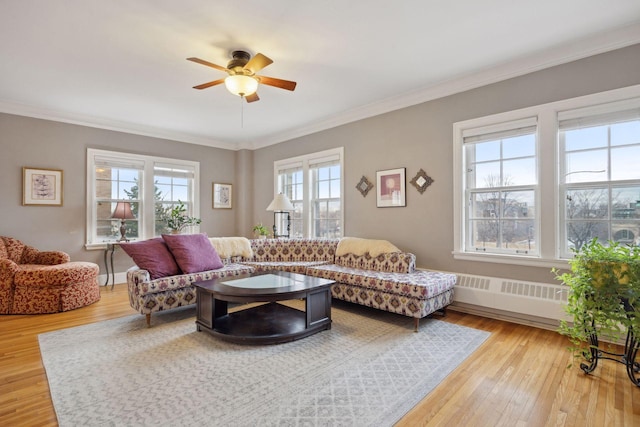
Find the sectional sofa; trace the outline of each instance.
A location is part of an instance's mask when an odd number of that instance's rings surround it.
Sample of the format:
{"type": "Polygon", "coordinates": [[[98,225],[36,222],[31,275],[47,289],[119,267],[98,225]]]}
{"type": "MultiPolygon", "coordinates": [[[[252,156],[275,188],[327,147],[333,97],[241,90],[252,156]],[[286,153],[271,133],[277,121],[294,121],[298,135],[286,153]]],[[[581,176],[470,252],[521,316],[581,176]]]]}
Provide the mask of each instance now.
{"type": "MultiPolygon", "coordinates": [[[[419,319],[438,311],[443,311],[452,302],[456,275],[416,269],[416,258],[414,254],[403,252],[387,241],[351,238],[335,239],[281,239],[207,238],[202,235],[190,235],[176,239],[183,239],[191,246],[193,238],[199,240],[200,250],[209,253],[204,257],[219,258],[216,268],[207,268],[206,258],[202,266],[186,266],[181,270],[180,253],[175,256],[178,269],[173,267],[157,272],[157,266],[151,265],[130,249],[136,245],[149,244],[142,241],[123,246],[137,264],[127,271],[128,292],[131,306],[145,316],[149,326],[151,313],[195,303],[195,282],[215,278],[244,275],[256,271],[288,271],[335,280],[336,284],[332,288],[332,297],[339,299],[414,318],[414,331],[418,329],[419,319]],[[203,242],[208,242],[213,251],[213,256],[203,242]]],[[[155,245],[161,248],[162,244],[157,238],[155,245]]],[[[162,256],[175,253],[169,249],[162,256]]]]}

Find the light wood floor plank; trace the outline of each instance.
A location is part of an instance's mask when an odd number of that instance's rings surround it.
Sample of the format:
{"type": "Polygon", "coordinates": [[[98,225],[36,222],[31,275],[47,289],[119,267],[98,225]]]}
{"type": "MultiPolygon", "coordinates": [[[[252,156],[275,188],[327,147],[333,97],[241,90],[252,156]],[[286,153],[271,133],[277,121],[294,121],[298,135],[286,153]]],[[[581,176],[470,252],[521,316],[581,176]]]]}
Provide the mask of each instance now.
{"type": "MultiPolygon", "coordinates": [[[[397,426],[565,426],[627,426],[640,425],[640,388],[634,386],[628,378],[623,365],[610,361],[601,361],[592,375],[584,375],[577,366],[566,369],[572,358],[566,349],[568,340],[554,332],[456,312],[449,309],[447,316],[439,319],[456,324],[489,331],[491,335],[481,348],[466,360],[401,420],[397,426]]],[[[129,306],[126,285],[120,284],[113,289],[101,287],[101,300],[93,305],[68,312],[49,315],[23,316],[0,316],[0,426],[56,426],[57,422],[51,400],[46,375],[42,364],[37,336],[42,333],[136,314],[129,306]]]]}

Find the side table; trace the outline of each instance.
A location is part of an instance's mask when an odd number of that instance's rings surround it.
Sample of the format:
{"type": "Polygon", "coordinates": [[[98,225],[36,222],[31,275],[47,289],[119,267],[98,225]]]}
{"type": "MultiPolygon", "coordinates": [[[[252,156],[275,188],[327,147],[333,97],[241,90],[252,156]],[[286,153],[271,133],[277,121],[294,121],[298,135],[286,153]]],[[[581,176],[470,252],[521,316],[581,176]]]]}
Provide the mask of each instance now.
{"type": "Polygon", "coordinates": [[[106,248],[104,251],[104,262],[106,273],[106,281],[104,286],[108,286],[111,277],[111,290],[113,290],[115,283],[115,273],[113,259],[115,250],[120,244],[120,242],[110,242],[106,244],[106,248]],[[109,256],[109,262],[107,261],[109,256]]]}

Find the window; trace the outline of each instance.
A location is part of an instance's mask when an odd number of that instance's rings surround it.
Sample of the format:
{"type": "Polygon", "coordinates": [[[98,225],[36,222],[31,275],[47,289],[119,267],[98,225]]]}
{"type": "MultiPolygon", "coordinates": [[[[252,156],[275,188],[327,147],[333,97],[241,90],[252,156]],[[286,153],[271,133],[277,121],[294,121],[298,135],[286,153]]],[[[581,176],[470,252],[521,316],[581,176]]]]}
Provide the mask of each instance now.
{"type": "Polygon", "coordinates": [[[586,242],[594,238],[604,241],[612,240],[627,244],[640,245],[640,115],[640,85],[454,123],[453,129],[454,185],[454,257],[458,259],[532,266],[566,268],[566,260],[586,242]]]}
{"type": "Polygon", "coordinates": [[[537,193],[536,123],[536,118],[501,124],[499,127],[469,129],[463,132],[464,156],[466,175],[466,231],[465,250],[470,251],[532,255],[537,254],[536,237],[538,233],[536,205],[537,193]]]}
{"type": "Polygon", "coordinates": [[[180,201],[184,203],[189,215],[198,216],[198,187],[199,163],[100,150],[88,149],[87,156],[87,248],[103,247],[106,242],[118,240],[120,236],[120,220],[110,218],[118,201],[129,201],[135,218],[125,221],[127,238],[134,240],[147,239],[167,232],[165,220],[166,211],[180,201]]]}
{"type": "Polygon", "coordinates": [[[601,108],[565,111],[559,114],[559,139],[561,156],[561,198],[564,202],[562,213],[563,225],[562,229],[561,252],[568,257],[574,247],[577,251],[587,242],[595,238],[603,242],[611,240],[627,244],[639,245],[640,238],[640,107],[619,111],[597,112],[601,108]]]}
{"type": "MultiPolygon", "coordinates": [[[[278,161],[274,163],[276,193],[284,193],[291,201],[296,210],[292,213],[290,234],[291,238],[328,238],[341,237],[343,232],[343,201],[342,197],[343,169],[343,148],[338,148],[295,158],[278,161]]],[[[286,224],[276,224],[278,230],[286,230],[286,224]]]]}

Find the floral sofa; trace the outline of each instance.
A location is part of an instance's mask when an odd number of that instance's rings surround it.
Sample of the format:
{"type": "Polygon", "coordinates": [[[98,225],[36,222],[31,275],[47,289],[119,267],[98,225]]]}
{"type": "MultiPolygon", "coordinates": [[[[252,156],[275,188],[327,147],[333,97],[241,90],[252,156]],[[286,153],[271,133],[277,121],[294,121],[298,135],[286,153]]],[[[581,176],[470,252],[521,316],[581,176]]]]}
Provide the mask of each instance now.
{"type": "Polygon", "coordinates": [[[68,254],[58,251],[40,251],[16,239],[8,237],[0,237],[0,314],[36,314],[62,312],[82,307],[100,300],[100,292],[97,278],[99,269],[98,265],[88,262],[71,262],[68,254]]]}
{"type": "Polygon", "coordinates": [[[131,306],[147,316],[148,325],[151,313],[158,311],[195,303],[195,293],[194,282],[213,278],[244,274],[248,272],[277,270],[295,272],[335,280],[336,284],[332,288],[332,297],[339,299],[414,318],[414,327],[417,332],[419,319],[437,311],[443,311],[453,300],[453,290],[457,277],[453,274],[421,270],[415,268],[415,255],[403,252],[387,242],[353,238],[335,239],[271,239],[213,238],[209,240],[222,261],[222,267],[195,273],[175,275],[151,279],[149,272],[136,265],[127,271],[127,279],[131,306]],[[233,239],[240,244],[231,249],[223,247],[226,239],[233,239]],[[386,242],[388,247],[367,248],[369,242],[386,242]],[[346,244],[355,241],[366,246],[356,249],[346,244]]]}

